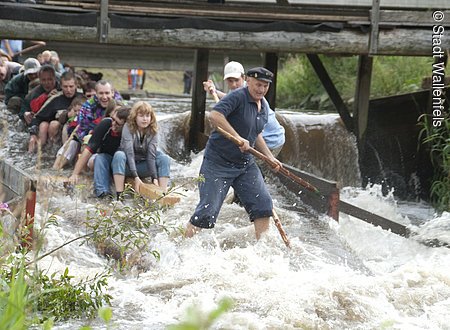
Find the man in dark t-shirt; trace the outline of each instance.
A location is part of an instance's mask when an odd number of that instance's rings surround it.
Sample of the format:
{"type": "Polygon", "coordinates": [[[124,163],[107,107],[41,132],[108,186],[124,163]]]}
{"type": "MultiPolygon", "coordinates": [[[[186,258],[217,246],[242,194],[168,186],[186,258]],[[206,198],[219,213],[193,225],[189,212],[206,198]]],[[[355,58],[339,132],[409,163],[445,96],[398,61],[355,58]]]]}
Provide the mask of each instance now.
{"type": "Polygon", "coordinates": [[[204,157],[200,171],[204,178],[199,184],[200,200],[186,227],[185,236],[191,237],[203,228],[213,228],[229,188],[233,187],[254,225],[257,240],[269,229],[269,220],[272,215],[272,199],[264,183],[261,173],[254,160],[253,156],[247,151],[253,146],[274,162],[281,168],[282,164],[272,155],[263,138],[262,131],[268,120],[268,103],[263,101],[273,77],[273,73],[265,68],[259,67],[248,70],[247,75],[247,86],[236,90],[227,95],[216,104],[209,117],[213,127],[219,127],[228,132],[241,142],[240,148],[215,130],[210,135],[204,153],[204,157]]]}
{"type": "MultiPolygon", "coordinates": [[[[129,114],[129,108],[125,107],[120,107],[114,110],[110,117],[104,119],[98,124],[94,130],[86,148],[84,149],[75,165],[74,170],[69,180],[76,185],[79,179],[79,175],[85,166],[94,163],[90,167],[94,169],[94,191],[97,197],[104,198],[112,195],[110,191],[111,174],[115,172],[115,168],[114,155],[118,149],[120,144],[122,128],[129,114]]],[[[115,182],[115,186],[123,186],[123,182],[119,183],[115,182]]],[[[123,175],[121,178],[114,177],[114,179],[123,179],[123,175]]],[[[118,196],[122,192],[117,192],[118,196]]]]}
{"type": "Polygon", "coordinates": [[[59,110],[66,110],[70,105],[73,99],[82,93],[77,92],[76,87],[75,75],[71,72],[65,72],[61,77],[61,81],[60,83],[62,91],[46,99],[39,109],[32,118],[29,130],[30,135],[30,139],[28,151],[30,152],[34,152],[36,148],[36,143],[39,141],[43,147],[46,143],[48,139],[52,144],[59,138],[61,130],[61,123],[56,119],[56,115],[59,110]]]}

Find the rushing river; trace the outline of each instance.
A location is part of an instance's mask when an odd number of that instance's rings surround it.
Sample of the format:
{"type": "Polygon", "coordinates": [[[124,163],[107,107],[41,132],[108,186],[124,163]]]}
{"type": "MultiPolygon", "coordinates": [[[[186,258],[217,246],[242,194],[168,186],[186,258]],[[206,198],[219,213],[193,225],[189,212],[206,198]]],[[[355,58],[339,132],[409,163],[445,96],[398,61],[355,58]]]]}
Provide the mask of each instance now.
{"type": "MultiPolygon", "coordinates": [[[[274,225],[265,238],[257,242],[245,211],[236,204],[224,204],[215,229],[203,231],[191,239],[182,239],[179,234],[154,233],[150,249],[157,249],[161,256],[159,262],[152,258],[145,260],[144,271],[132,270],[121,274],[113,273],[109,280],[109,292],[112,296],[114,329],[163,329],[182,320],[187,309],[194,305],[206,312],[214,309],[221,298],[228,297],[234,301],[234,307],[214,324],[215,329],[450,329],[450,251],[447,247],[431,248],[420,243],[422,239],[435,238],[450,243],[450,214],[435,215],[434,210],[424,202],[405,202],[396,200],[393,195],[383,196],[380,187],[357,188],[359,176],[356,159],[335,159],[319,162],[305,160],[306,170],[313,169],[315,174],[332,175],[327,164],[337,167],[335,179],[345,185],[340,198],[408,226],[418,235],[406,239],[341,213],[339,222],[311,212],[274,180],[268,184],[274,203],[293,248],[287,249],[274,225]]],[[[185,154],[183,141],[180,137],[190,105],[190,99],[148,99],[159,115],[161,147],[173,157],[172,170],[174,184],[197,177],[203,154],[185,154]]],[[[50,214],[56,214],[57,224],[46,228],[44,250],[48,251],[85,232],[76,220],[88,210],[94,208],[95,200],[64,194],[62,189],[52,192],[48,190],[38,192],[36,223],[43,223],[50,214]]],[[[102,272],[109,262],[90,246],[75,243],[66,246],[40,262],[40,267],[62,272],[67,266],[73,275],[81,278],[102,272]]],[[[337,115],[297,114],[282,112],[285,123],[292,123],[305,137],[310,130],[322,130],[334,135],[335,140],[325,137],[322,147],[339,140],[344,149],[327,157],[351,158],[352,140],[337,127],[337,115]]],[[[26,133],[14,131],[18,126],[4,111],[1,116],[10,123],[6,144],[1,155],[31,173],[36,173],[35,157],[25,154],[26,133]]],[[[183,226],[193,212],[198,199],[198,191],[193,188],[185,191],[181,203],[162,212],[161,217],[168,226],[183,226]]],[[[86,321],[70,321],[55,325],[55,329],[76,329],[86,321]]],[[[107,329],[102,321],[96,320],[90,324],[96,329],[107,329]]],[[[44,165],[53,161],[44,157],[44,165]]]]}

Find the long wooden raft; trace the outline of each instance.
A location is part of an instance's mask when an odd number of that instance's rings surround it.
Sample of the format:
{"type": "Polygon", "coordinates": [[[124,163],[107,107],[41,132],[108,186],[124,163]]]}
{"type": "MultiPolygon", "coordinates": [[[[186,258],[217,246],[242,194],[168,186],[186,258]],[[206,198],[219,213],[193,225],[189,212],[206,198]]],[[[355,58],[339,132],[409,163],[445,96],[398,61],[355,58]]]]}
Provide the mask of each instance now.
{"type": "MultiPolygon", "coordinates": [[[[153,184],[149,183],[143,183],[140,187],[138,193],[142,196],[148,199],[153,201],[157,201],[160,205],[165,206],[172,206],[180,201],[181,199],[180,195],[175,192],[170,192],[166,194],[162,188],[153,184]]],[[[133,185],[133,178],[127,178],[126,181],[128,184],[133,185]]]]}

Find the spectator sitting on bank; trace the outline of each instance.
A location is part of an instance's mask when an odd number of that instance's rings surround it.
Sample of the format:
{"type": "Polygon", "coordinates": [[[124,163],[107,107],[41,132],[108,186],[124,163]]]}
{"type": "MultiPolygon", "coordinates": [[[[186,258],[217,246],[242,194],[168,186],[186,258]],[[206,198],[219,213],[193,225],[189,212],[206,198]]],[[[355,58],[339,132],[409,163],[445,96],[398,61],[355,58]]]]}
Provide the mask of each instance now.
{"type": "Polygon", "coordinates": [[[41,66],[37,59],[33,58],[28,58],[24,63],[23,67],[23,71],[18,74],[11,79],[6,85],[4,89],[5,98],[4,101],[9,111],[15,114],[19,114],[20,112],[21,106],[24,101],[26,95],[28,94],[30,82],[32,82],[38,78],[38,73],[41,66]]]}
{"type": "MultiPolygon", "coordinates": [[[[116,184],[119,182],[124,182],[124,176],[134,177],[134,189],[139,193],[139,188],[143,181],[146,177],[150,182],[160,187],[166,192],[170,175],[170,158],[157,148],[158,143],[157,128],[157,122],[155,114],[151,106],[147,102],[139,101],[133,105],[130,115],[123,129],[120,149],[115,156],[122,166],[118,166],[115,176],[123,176],[123,180],[116,180],[116,184]]],[[[124,186],[116,186],[117,191],[124,191],[124,186]]]]}
{"type": "Polygon", "coordinates": [[[76,91],[75,75],[71,72],[65,72],[61,77],[61,85],[62,93],[54,97],[44,104],[38,112],[36,113],[31,122],[31,126],[29,130],[31,136],[30,138],[28,152],[35,152],[36,150],[37,142],[44,146],[48,139],[52,145],[58,140],[61,127],[60,121],[55,119],[58,111],[67,109],[70,105],[75,97],[81,94],[76,91]]]}
{"type": "Polygon", "coordinates": [[[45,65],[40,67],[38,78],[39,76],[39,85],[33,88],[25,98],[21,106],[21,110],[19,116],[24,122],[29,127],[34,116],[41,108],[47,100],[57,95],[58,93],[58,84],[55,71],[53,67],[49,65],[45,65]]]}
{"type": "MultiPolygon", "coordinates": [[[[76,131],[78,127],[78,119],[79,109],[77,114],[70,126],[67,133],[68,138],[64,141],[65,145],[62,146],[58,151],[56,159],[53,168],[57,170],[63,168],[66,164],[73,163],[81,148],[81,144],[78,139],[76,135],[76,131]]],[[[105,114],[103,118],[110,117],[112,112],[116,109],[120,107],[126,107],[119,101],[115,101],[114,99],[110,99],[105,109],[105,114]]],[[[83,138],[86,146],[92,134],[89,134],[83,138]]],[[[81,111],[81,108],[87,100],[84,94],[82,97],[85,101],[81,104],[80,109],[81,111]]]]}
{"type": "Polygon", "coordinates": [[[21,64],[14,62],[8,61],[2,58],[0,58],[0,100],[1,102],[4,98],[4,90],[6,85],[13,77],[13,76],[18,74],[20,69],[22,66],[21,64]]]}
{"type": "Polygon", "coordinates": [[[113,99],[121,101],[122,99],[120,94],[115,95],[113,87],[111,83],[105,80],[101,80],[96,83],[96,95],[89,99],[85,102],[80,110],[78,117],[78,128],[76,132],[77,137],[78,141],[82,143],[84,138],[89,134],[90,134],[97,124],[102,120],[105,115],[106,108],[108,105],[110,100],[113,99]]]}
{"type": "Polygon", "coordinates": [[[117,150],[120,144],[122,128],[126,121],[129,113],[129,108],[124,107],[120,107],[114,110],[110,118],[104,118],[94,130],[91,138],[88,144],[81,154],[70,177],[70,181],[75,184],[79,181],[79,176],[85,167],[90,164],[94,171],[94,192],[98,198],[112,197],[110,189],[111,177],[112,173],[116,187],[117,197],[124,191],[117,187],[123,186],[123,177],[115,175],[118,173],[118,163],[116,159],[117,150]],[[117,179],[122,180],[121,182],[117,182],[117,179]]]}

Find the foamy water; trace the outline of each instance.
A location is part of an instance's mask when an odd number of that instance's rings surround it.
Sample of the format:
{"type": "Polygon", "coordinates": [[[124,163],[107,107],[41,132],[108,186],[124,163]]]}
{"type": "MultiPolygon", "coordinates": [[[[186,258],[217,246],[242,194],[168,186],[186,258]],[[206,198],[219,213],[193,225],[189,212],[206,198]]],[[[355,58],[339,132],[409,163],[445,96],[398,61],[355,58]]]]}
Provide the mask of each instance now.
{"type": "MultiPolygon", "coordinates": [[[[124,275],[113,275],[109,281],[109,292],[114,298],[113,303],[114,322],[118,329],[164,329],[167,325],[179,323],[187,308],[195,304],[205,312],[213,309],[222,297],[231,297],[236,306],[215,324],[214,329],[285,329],[306,328],[331,329],[448,329],[448,311],[450,307],[450,276],[448,272],[450,257],[448,248],[430,248],[413,239],[406,239],[345,215],[341,214],[339,223],[325,216],[306,218],[282,207],[282,203],[276,203],[284,227],[291,241],[292,249],[286,249],[274,225],[265,239],[257,242],[244,210],[235,204],[224,204],[215,230],[204,230],[192,239],[183,239],[178,235],[156,234],[149,249],[157,249],[161,254],[161,261],[150,260],[149,269],[139,274],[131,272],[124,275]],[[292,235],[302,231],[302,227],[308,227],[308,237],[292,235]],[[308,222],[318,222],[317,237],[308,222]],[[319,226],[325,226],[328,243],[324,242],[323,231],[319,226]]],[[[75,244],[65,247],[53,256],[43,260],[43,266],[62,271],[67,265],[77,276],[85,276],[100,272],[108,263],[91,248],[75,244]]],[[[399,208],[391,197],[383,197],[378,187],[364,189],[346,188],[344,194],[357,205],[371,205],[383,215],[407,224],[407,218],[399,213],[399,208]]],[[[161,215],[167,225],[184,225],[188,220],[198,200],[198,191],[190,190],[176,207],[169,209],[161,215]]],[[[83,233],[80,228],[75,228],[72,221],[59,218],[59,226],[51,226],[47,232],[47,249],[83,233]]],[[[177,164],[173,173],[196,177],[201,161],[201,155],[193,155],[193,162],[188,166],[177,164]]],[[[74,215],[75,201],[68,196],[51,200],[54,210],[63,207],[74,215]]],[[[449,213],[429,220],[426,224],[450,222],[449,213]]],[[[81,322],[70,322],[54,327],[58,329],[69,329],[81,322]]],[[[94,206],[79,202],[76,207],[81,211],[94,206]]],[[[276,201],[283,198],[270,187],[276,201]]],[[[102,329],[101,322],[95,322],[95,328],[102,329]]],[[[38,214],[46,213],[44,209],[38,208],[38,214]]]]}
{"type": "MultiPolygon", "coordinates": [[[[346,187],[341,194],[343,199],[405,225],[417,234],[413,238],[404,238],[341,213],[340,221],[299,211],[301,202],[287,199],[275,184],[270,184],[269,188],[285,230],[291,242],[292,249],[287,249],[273,225],[265,238],[257,242],[254,237],[254,231],[244,210],[235,204],[224,204],[215,229],[203,231],[191,239],[183,239],[178,233],[154,233],[149,251],[156,248],[161,254],[160,262],[150,257],[145,261],[145,271],[130,270],[121,275],[113,273],[109,280],[109,292],[112,296],[113,322],[116,329],[164,329],[168,325],[180,322],[189,306],[196,305],[205,312],[214,309],[221,297],[230,297],[234,302],[234,307],[214,324],[215,329],[450,329],[448,312],[450,308],[450,250],[444,247],[432,248],[421,243],[422,238],[430,236],[450,243],[449,231],[450,213],[438,215],[424,203],[400,203],[391,195],[383,196],[379,187],[358,188],[346,187]],[[420,220],[410,218],[415,214],[420,220]]],[[[45,232],[44,252],[85,233],[80,221],[86,211],[95,209],[95,200],[66,195],[62,190],[39,195],[36,213],[36,225],[41,227],[50,214],[56,214],[58,225],[49,225],[45,232]]],[[[73,275],[80,278],[102,272],[109,264],[92,246],[72,243],[40,261],[40,266],[55,271],[63,271],[67,266],[73,275]]],[[[160,214],[167,226],[183,226],[188,220],[198,201],[198,190],[188,189],[180,203],[160,214]]],[[[172,168],[173,183],[196,177],[202,160],[202,153],[190,155],[191,161],[187,166],[174,161],[172,168]]],[[[69,321],[56,325],[54,329],[74,329],[87,321],[69,321]]],[[[107,329],[100,320],[95,320],[92,325],[96,329],[107,329]]]]}

